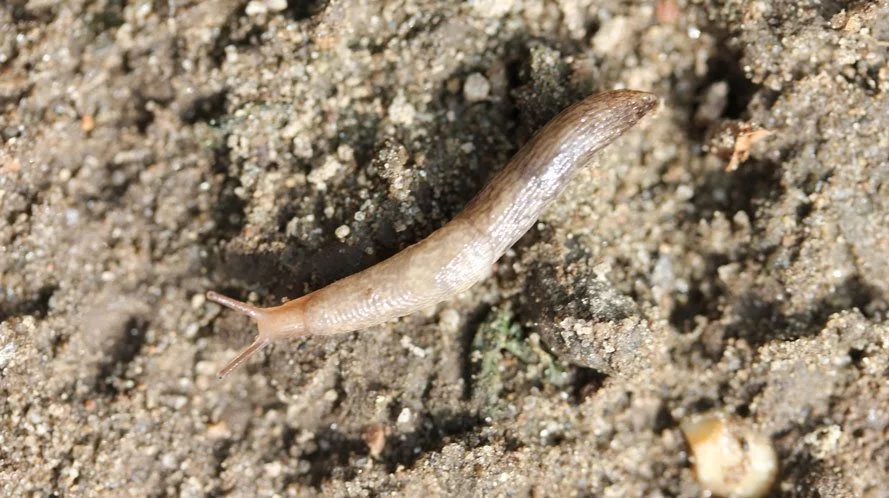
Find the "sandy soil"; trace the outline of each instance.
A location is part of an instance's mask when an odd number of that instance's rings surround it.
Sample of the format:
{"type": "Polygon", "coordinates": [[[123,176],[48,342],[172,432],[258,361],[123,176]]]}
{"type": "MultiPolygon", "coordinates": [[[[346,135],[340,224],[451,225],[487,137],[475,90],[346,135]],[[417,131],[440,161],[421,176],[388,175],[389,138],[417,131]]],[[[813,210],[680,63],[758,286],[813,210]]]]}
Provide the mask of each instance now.
{"type": "Polygon", "coordinates": [[[889,496],[889,104],[889,6],[876,1],[489,0],[449,1],[113,0],[7,0],[0,9],[0,494],[6,496],[265,496],[324,495],[698,496],[702,493],[679,424],[690,415],[713,409],[733,414],[773,439],[782,465],[775,496],[889,496]],[[250,321],[204,301],[207,288],[267,305],[292,298],[379,261],[427,235],[454,215],[540,125],[579,97],[618,86],[653,91],[664,101],[657,114],[609,148],[500,262],[489,280],[433,310],[362,332],[279,344],[220,382],[214,371],[254,335],[250,321]]]}

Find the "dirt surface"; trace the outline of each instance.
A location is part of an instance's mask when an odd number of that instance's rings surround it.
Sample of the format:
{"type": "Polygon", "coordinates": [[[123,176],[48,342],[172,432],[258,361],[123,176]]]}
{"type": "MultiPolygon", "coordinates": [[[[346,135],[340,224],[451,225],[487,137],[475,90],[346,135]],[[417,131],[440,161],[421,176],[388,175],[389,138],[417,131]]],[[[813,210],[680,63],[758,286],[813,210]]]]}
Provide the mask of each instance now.
{"type": "Polygon", "coordinates": [[[781,463],[775,496],[889,496],[889,98],[889,9],[885,2],[772,1],[473,0],[469,1],[8,0],[0,7],[0,494],[7,496],[256,496],[328,495],[701,496],[680,422],[711,409],[735,415],[773,440],[781,463]],[[250,320],[204,301],[208,288],[266,305],[293,298],[383,259],[445,224],[546,120],[583,95],[620,87],[652,91],[664,102],[658,113],[606,150],[495,268],[491,278],[435,309],[354,334],[279,343],[220,382],[214,372],[255,334],[250,320]]]}

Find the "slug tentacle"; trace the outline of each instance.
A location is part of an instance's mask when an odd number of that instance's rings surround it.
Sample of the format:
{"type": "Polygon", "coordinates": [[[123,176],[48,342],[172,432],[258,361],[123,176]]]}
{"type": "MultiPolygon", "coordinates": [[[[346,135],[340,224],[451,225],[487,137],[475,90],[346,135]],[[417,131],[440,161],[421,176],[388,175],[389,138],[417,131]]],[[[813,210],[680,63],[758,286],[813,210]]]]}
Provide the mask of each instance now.
{"type": "Polygon", "coordinates": [[[252,318],[258,323],[259,335],[254,341],[231,360],[217,373],[217,378],[222,379],[247,359],[268,344],[269,338],[263,336],[263,329],[262,324],[265,312],[260,308],[211,291],[206,293],[206,298],[210,301],[239,312],[252,318]]]}
{"type": "Polygon", "coordinates": [[[259,351],[269,343],[269,340],[259,337],[257,339],[244,349],[224,366],[217,374],[217,379],[222,379],[252,355],[259,351]]]}
{"type": "Polygon", "coordinates": [[[213,291],[206,292],[206,298],[210,301],[234,310],[251,317],[251,318],[255,318],[262,313],[262,309],[249,304],[220,294],[213,291]]]}
{"type": "Polygon", "coordinates": [[[298,337],[305,334],[304,320],[302,319],[303,311],[307,296],[289,302],[284,305],[276,307],[262,308],[210,291],[206,295],[208,300],[244,314],[250,317],[256,322],[258,330],[258,336],[255,341],[243,350],[219,371],[218,377],[222,378],[248,358],[260,350],[271,341],[277,339],[298,337]]]}
{"type": "MultiPolygon", "coordinates": [[[[261,308],[212,291],[206,293],[208,300],[247,315],[255,321],[259,334],[254,341],[230,361],[216,374],[220,379],[224,377],[246,360],[263,348],[274,339],[282,337],[294,337],[300,334],[299,324],[292,321],[288,324],[283,324],[276,320],[273,311],[277,308],[261,308]]],[[[294,304],[301,301],[297,299],[294,304]]]]}
{"type": "Polygon", "coordinates": [[[278,306],[261,308],[211,292],[206,293],[209,300],[247,315],[255,320],[259,329],[258,338],[225,366],[218,374],[223,377],[272,340],[313,335],[329,335],[362,329],[426,308],[449,298],[485,278],[494,262],[528,230],[533,226],[540,214],[564,189],[576,171],[587,164],[592,155],[616,139],[657,106],[657,98],[650,93],[630,90],[617,90],[591,96],[566,109],[546,125],[520,150],[500,173],[450,222],[421,241],[380,263],[299,298],[278,306]]]}

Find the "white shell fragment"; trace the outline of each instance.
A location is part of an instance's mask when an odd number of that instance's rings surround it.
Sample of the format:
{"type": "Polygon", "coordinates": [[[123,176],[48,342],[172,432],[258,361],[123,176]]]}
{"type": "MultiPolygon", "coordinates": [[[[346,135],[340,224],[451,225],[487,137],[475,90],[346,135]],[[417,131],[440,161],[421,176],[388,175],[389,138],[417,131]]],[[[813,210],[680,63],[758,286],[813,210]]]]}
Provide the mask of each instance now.
{"type": "Polygon", "coordinates": [[[692,453],[697,477],[701,485],[716,495],[731,498],[753,498],[765,496],[773,485],[778,472],[778,460],[770,439],[756,431],[740,418],[718,412],[711,412],[693,416],[681,423],[681,427],[692,453]]]}

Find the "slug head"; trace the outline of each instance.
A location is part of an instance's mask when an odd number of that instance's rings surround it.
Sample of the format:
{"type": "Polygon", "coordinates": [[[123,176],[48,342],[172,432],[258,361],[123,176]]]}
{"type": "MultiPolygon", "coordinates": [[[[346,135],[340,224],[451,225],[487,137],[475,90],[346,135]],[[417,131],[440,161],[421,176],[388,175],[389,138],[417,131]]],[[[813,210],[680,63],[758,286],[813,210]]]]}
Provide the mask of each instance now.
{"type": "Polygon", "coordinates": [[[251,317],[256,322],[258,329],[258,334],[257,338],[224,366],[217,374],[220,379],[226,376],[251,356],[262,349],[273,340],[300,336],[305,334],[305,327],[302,315],[302,298],[277,307],[261,308],[211,291],[206,294],[208,300],[251,317]]]}

